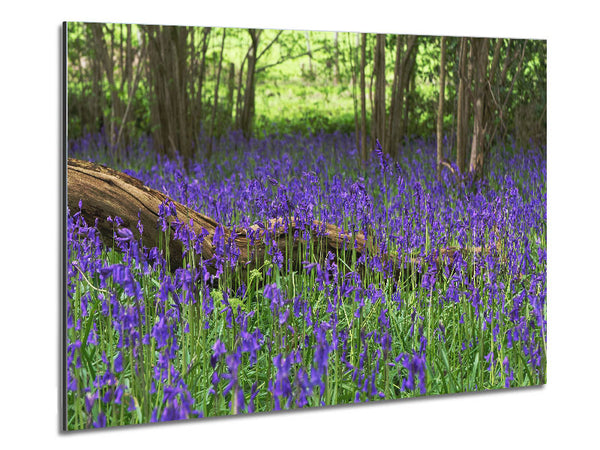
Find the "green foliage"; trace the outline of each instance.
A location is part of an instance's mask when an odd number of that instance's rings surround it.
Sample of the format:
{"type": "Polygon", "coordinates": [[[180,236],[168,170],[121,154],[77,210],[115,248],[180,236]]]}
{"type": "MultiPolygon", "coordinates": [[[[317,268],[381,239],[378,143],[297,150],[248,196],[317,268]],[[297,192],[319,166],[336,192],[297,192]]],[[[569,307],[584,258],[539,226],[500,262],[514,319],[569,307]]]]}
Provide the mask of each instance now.
{"type": "MultiPolygon", "coordinates": [[[[259,41],[254,110],[254,129],[257,134],[275,133],[353,132],[358,102],[358,79],[359,47],[356,33],[346,33],[263,30],[259,41]]],[[[506,78],[494,94],[494,102],[507,104],[503,115],[494,117],[495,125],[500,131],[498,137],[515,136],[519,139],[534,138],[540,143],[545,140],[546,70],[546,41],[504,40],[501,47],[498,77],[504,69],[504,62],[508,61],[506,78]],[[519,74],[516,69],[522,54],[523,62],[519,74]]],[[[73,138],[108,127],[113,107],[111,103],[110,86],[101,67],[89,27],[82,23],[69,23],[68,44],[68,89],[69,137],[73,138]]],[[[407,94],[408,110],[408,135],[430,136],[435,133],[438,96],[439,58],[439,37],[420,36],[411,88],[407,94]]],[[[250,43],[249,33],[243,29],[227,29],[215,122],[216,138],[237,125],[236,119],[246,87],[247,56],[250,43]],[[235,70],[233,84],[229,84],[229,68],[232,63],[235,70]]],[[[124,134],[130,141],[151,132],[152,93],[147,80],[147,72],[158,68],[145,68],[132,98],[127,89],[117,89],[122,104],[131,103],[124,134]]],[[[210,122],[220,51],[221,29],[214,28],[209,33],[202,98],[195,101],[203,106],[201,115],[190,119],[207,129],[210,122]]],[[[458,83],[459,37],[449,37],[447,41],[447,73],[444,133],[450,134],[454,132],[458,83]]],[[[121,87],[125,76],[121,52],[128,36],[126,25],[106,24],[103,29],[105,40],[113,52],[115,86],[121,87]]],[[[386,41],[386,91],[389,112],[396,52],[395,35],[388,35],[386,41]]],[[[198,73],[203,29],[198,27],[191,31],[188,44],[194,43],[194,52],[188,57],[187,68],[198,73]]],[[[367,41],[367,111],[371,109],[370,87],[373,70],[374,35],[369,35],[367,41]]],[[[135,25],[131,25],[131,47],[135,52],[145,39],[143,30],[135,25]]],[[[190,87],[190,96],[199,90],[200,84],[190,87]]],[[[494,45],[490,45],[490,62],[493,55],[494,45]]],[[[120,126],[121,118],[115,117],[116,126],[120,126]]]]}

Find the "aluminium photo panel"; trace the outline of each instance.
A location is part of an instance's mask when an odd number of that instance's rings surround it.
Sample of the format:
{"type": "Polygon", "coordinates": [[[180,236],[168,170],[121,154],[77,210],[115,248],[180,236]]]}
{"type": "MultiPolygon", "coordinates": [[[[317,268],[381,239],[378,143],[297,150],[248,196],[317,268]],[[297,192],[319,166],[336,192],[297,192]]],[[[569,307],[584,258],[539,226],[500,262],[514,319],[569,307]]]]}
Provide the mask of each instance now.
{"type": "Polygon", "coordinates": [[[64,26],[65,249],[63,347],[64,430],[78,430],[492,390],[545,384],[547,331],[546,74],[547,41],[496,37],[432,36],[370,33],[68,22],[64,26]]]}

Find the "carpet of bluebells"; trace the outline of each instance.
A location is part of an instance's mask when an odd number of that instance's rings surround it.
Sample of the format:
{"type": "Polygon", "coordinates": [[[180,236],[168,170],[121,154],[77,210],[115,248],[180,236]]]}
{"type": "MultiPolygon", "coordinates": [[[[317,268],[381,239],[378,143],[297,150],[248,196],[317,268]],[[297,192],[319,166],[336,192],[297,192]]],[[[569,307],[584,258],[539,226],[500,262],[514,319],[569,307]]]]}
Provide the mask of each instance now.
{"type": "Polygon", "coordinates": [[[80,211],[67,211],[66,386],[68,430],[300,408],[542,384],[546,382],[546,153],[539,149],[516,149],[509,143],[493,150],[485,183],[460,183],[445,169],[441,183],[435,179],[435,141],[415,140],[405,146],[395,162],[376,148],[364,166],[358,157],[353,137],[344,135],[274,136],[247,141],[232,133],[219,141],[211,161],[195,160],[186,165],[180,158],[169,159],[152,154],[152,141],[142,139],[117,158],[110,152],[102,135],[87,136],[69,143],[69,156],[103,163],[136,177],[157,190],[230,228],[264,223],[275,217],[294,217],[297,229],[288,229],[290,246],[299,235],[306,240],[299,248],[301,262],[295,265],[264,235],[269,257],[249,271],[237,264],[238,251],[216,230],[214,259],[208,262],[197,258],[202,236],[196,236],[182,223],[173,234],[164,223],[172,208],[165,202],[155,229],[125,229],[118,217],[108,217],[114,228],[114,246],[104,246],[93,224],[85,223],[80,211]],[[369,253],[322,254],[322,248],[312,244],[308,231],[316,219],[371,236],[376,244],[369,253]],[[160,241],[180,240],[185,249],[185,267],[170,272],[163,246],[143,248],[139,236],[145,233],[160,233],[160,241]],[[459,253],[451,263],[439,262],[438,250],[449,247],[494,249],[489,251],[459,253]],[[397,254],[406,269],[395,273],[383,254],[397,254]]]}

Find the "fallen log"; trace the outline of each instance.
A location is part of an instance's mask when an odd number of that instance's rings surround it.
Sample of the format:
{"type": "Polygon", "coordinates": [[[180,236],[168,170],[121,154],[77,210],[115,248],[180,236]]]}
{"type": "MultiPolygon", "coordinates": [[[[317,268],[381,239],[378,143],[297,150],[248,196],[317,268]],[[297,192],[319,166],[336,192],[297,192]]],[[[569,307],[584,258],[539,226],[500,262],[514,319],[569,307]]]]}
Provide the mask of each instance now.
{"type": "MultiPolygon", "coordinates": [[[[67,204],[72,213],[78,211],[80,200],[82,205],[81,212],[87,224],[91,226],[95,223],[104,243],[109,246],[113,244],[114,227],[106,218],[119,216],[123,222],[122,226],[131,230],[139,238],[139,233],[136,228],[139,220],[145,231],[141,236],[143,245],[149,248],[158,247],[157,222],[159,218],[159,207],[167,200],[171,200],[179,220],[191,226],[196,235],[205,234],[202,245],[202,259],[207,260],[213,259],[215,248],[212,241],[219,224],[211,218],[168,198],[165,194],[146,186],[138,179],[100,164],[69,158],[67,177],[67,204]]],[[[246,266],[248,262],[264,261],[266,254],[266,247],[262,237],[269,231],[269,238],[274,240],[281,251],[285,250],[288,238],[286,229],[293,229],[297,226],[292,218],[287,223],[282,218],[274,218],[264,227],[253,225],[247,229],[239,228],[235,230],[234,240],[239,250],[238,264],[246,266]]],[[[343,232],[336,226],[315,221],[313,235],[316,234],[314,242],[323,246],[324,250],[334,251],[347,247],[351,239],[358,253],[363,253],[366,243],[363,233],[359,233],[353,236],[349,233],[343,232]]],[[[171,239],[169,247],[171,269],[180,267],[183,260],[183,248],[181,243],[171,239]]],[[[223,232],[226,239],[231,238],[232,230],[224,227],[223,232]]],[[[172,227],[175,218],[171,216],[167,219],[172,227]]]]}
{"type": "MultiPolygon", "coordinates": [[[[157,230],[160,206],[169,199],[176,211],[177,219],[191,227],[196,235],[204,234],[200,256],[206,261],[212,260],[215,255],[214,236],[221,225],[211,218],[170,199],[164,194],[145,185],[138,179],[100,164],[69,158],[67,176],[67,205],[72,213],[78,211],[81,200],[81,213],[89,227],[95,224],[106,246],[113,245],[114,225],[105,219],[117,216],[123,220],[122,226],[131,230],[136,238],[140,237],[137,227],[138,221],[143,225],[142,243],[146,248],[159,247],[157,230]]],[[[298,243],[305,243],[301,233],[293,241],[292,254],[289,248],[289,232],[298,229],[293,218],[286,220],[280,217],[272,219],[264,226],[254,225],[248,228],[231,229],[223,227],[224,239],[233,239],[239,251],[238,265],[251,268],[263,263],[268,256],[264,236],[268,233],[269,243],[275,242],[281,253],[291,256],[298,265],[298,243]]],[[[328,251],[335,253],[356,251],[359,256],[366,250],[376,251],[376,245],[362,233],[346,232],[332,224],[315,221],[309,228],[311,245],[317,248],[319,254],[327,255],[328,251]]],[[[169,245],[171,270],[181,267],[183,260],[183,244],[171,238],[169,245]]],[[[458,251],[466,253],[465,249],[448,248],[439,250],[438,259],[451,262],[458,251]]],[[[398,261],[397,254],[383,254],[383,258],[398,261]]],[[[175,217],[169,215],[167,219],[171,227],[176,227],[175,217]]],[[[488,251],[478,247],[469,251],[476,253],[488,251]]],[[[410,263],[422,262],[421,258],[411,258],[410,263]]]]}

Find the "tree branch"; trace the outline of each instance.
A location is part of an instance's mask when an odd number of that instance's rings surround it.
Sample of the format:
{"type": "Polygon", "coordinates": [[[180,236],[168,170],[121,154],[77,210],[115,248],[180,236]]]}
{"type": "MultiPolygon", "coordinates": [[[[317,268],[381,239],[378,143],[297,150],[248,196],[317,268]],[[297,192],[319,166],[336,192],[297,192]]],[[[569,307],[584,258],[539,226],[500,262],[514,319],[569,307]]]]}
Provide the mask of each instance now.
{"type": "Polygon", "coordinates": [[[257,55],[256,60],[257,61],[261,58],[266,51],[272,46],[282,33],[284,31],[282,30],[278,32],[278,33],[272,41],[265,47],[261,53],[257,55]]]}
{"type": "MultiPolygon", "coordinates": [[[[282,63],[289,60],[293,60],[304,56],[308,56],[310,52],[305,52],[300,54],[292,56],[288,56],[280,59],[274,63],[266,65],[256,69],[256,73],[262,72],[267,69],[273,67],[282,63]]],[[[321,47],[316,50],[311,51],[313,54],[321,50],[325,47],[321,47]]]]}

